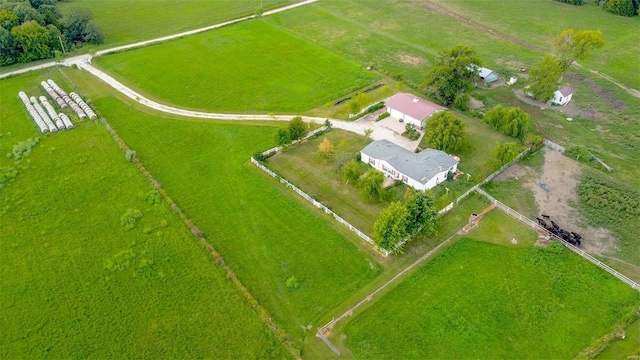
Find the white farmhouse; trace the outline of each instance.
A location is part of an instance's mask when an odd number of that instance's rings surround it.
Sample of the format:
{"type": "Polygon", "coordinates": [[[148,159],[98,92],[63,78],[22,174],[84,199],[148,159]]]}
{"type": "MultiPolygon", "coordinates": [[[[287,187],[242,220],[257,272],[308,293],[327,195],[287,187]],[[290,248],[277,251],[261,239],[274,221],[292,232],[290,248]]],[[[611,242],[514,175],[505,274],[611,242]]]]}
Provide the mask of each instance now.
{"type": "Polygon", "coordinates": [[[458,160],[442,151],[433,149],[426,149],[418,153],[414,153],[387,140],[378,140],[371,143],[360,151],[362,161],[381,171],[388,177],[401,181],[418,190],[427,190],[446,180],[448,172],[455,173],[457,170],[458,160]]]}
{"type": "Polygon", "coordinates": [[[393,117],[408,124],[412,124],[419,129],[424,129],[427,119],[437,111],[446,110],[446,108],[423,99],[419,98],[414,95],[406,93],[397,93],[384,103],[387,107],[387,112],[393,117]]]}
{"type": "Polygon", "coordinates": [[[569,103],[571,101],[573,93],[573,89],[568,86],[564,86],[554,92],[553,97],[551,101],[552,104],[559,105],[565,105],[569,103]]]}

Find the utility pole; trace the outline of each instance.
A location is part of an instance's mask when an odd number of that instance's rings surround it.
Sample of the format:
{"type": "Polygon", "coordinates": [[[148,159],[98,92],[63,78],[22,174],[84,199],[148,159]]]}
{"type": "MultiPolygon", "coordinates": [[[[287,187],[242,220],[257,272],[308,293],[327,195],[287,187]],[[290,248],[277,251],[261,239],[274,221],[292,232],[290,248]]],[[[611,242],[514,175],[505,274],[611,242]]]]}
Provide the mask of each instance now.
{"type": "Polygon", "coordinates": [[[58,37],[62,48],[64,54],[66,54],[66,51],[63,43],[61,39],[61,38],[60,34],[58,37]]]}

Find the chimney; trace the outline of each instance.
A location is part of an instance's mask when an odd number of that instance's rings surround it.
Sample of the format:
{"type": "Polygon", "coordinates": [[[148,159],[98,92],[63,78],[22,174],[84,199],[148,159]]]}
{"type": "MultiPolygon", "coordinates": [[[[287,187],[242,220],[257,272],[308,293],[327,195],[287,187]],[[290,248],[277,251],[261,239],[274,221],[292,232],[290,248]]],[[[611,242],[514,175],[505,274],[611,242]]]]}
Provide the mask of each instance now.
{"type": "Polygon", "coordinates": [[[415,97],[413,100],[414,103],[418,103],[419,102],[419,98],[415,97]]]}
{"type": "Polygon", "coordinates": [[[442,170],[443,165],[441,163],[439,166],[439,171],[443,171],[442,170]]]}

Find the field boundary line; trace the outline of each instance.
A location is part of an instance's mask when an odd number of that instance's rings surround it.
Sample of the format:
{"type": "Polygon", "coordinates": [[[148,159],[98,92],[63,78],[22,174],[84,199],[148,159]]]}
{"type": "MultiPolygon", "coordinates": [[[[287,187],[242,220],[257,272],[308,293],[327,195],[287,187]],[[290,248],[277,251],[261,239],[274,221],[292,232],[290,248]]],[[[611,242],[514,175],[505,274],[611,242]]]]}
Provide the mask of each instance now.
{"type": "MultiPolygon", "coordinates": [[[[182,210],[162,187],[162,186],[144,166],[138,158],[134,158],[133,161],[137,168],[161,195],[170,206],[171,210],[175,212],[190,230],[192,234],[221,267],[225,270],[227,278],[231,280],[256,313],[265,326],[272,332],[279,343],[296,359],[300,359],[299,352],[293,341],[289,339],[289,335],[281,328],[277,325],[266,308],[264,308],[237,276],[233,270],[225,263],[221,255],[211,244],[206,238],[205,235],[182,210]]],[[[122,150],[126,151],[131,150],[124,141],[111,126],[105,118],[101,116],[101,121],[112,137],[122,150]]]]}
{"type": "Polygon", "coordinates": [[[576,246],[555,235],[540,225],[502,203],[481,189],[477,188],[478,193],[488,198],[491,202],[495,204],[497,208],[511,217],[536,230],[537,232],[542,233],[556,240],[569,249],[612,275],[638,291],[640,291],[640,284],[639,284],[612,268],[576,246]]]}
{"type": "Polygon", "coordinates": [[[374,296],[395,282],[409,271],[422,263],[422,262],[430,257],[446,245],[451,242],[451,240],[457,236],[457,232],[456,232],[432,249],[408,266],[366,296],[355,305],[350,308],[336,318],[334,318],[329,322],[323,326],[317,329],[316,336],[320,338],[333,349],[332,345],[326,337],[325,332],[333,327],[337,323],[343,319],[352,316],[354,310],[355,310],[364,304],[372,301],[374,296]]]}

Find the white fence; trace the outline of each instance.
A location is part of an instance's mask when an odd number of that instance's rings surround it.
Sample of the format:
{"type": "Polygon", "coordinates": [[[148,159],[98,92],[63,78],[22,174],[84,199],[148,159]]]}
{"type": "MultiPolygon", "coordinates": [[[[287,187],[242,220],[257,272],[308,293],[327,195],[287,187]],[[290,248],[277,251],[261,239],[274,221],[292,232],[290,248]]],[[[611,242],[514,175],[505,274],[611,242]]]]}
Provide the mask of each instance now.
{"type": "Polygon", "coordinates": [[[562,146],[547,139],[544,139],[543,141],[544,145],[560,152],[560,153],[564,153],[565,152],[565,148],[562,146]]]}
{"type": "Polygon", "coordinates": [[[478,188],[477,191],[481,194],[485,196],[495,204],[497,208],[504,212],[513,218],[540,232],[550,236],[577,254],[603,269],[640,292],[640,285],[592,256],[581,249],[556,236],[540,225],[538,223],[531,220],[502,203],[498,201],[483,190],[478,188]]]}

